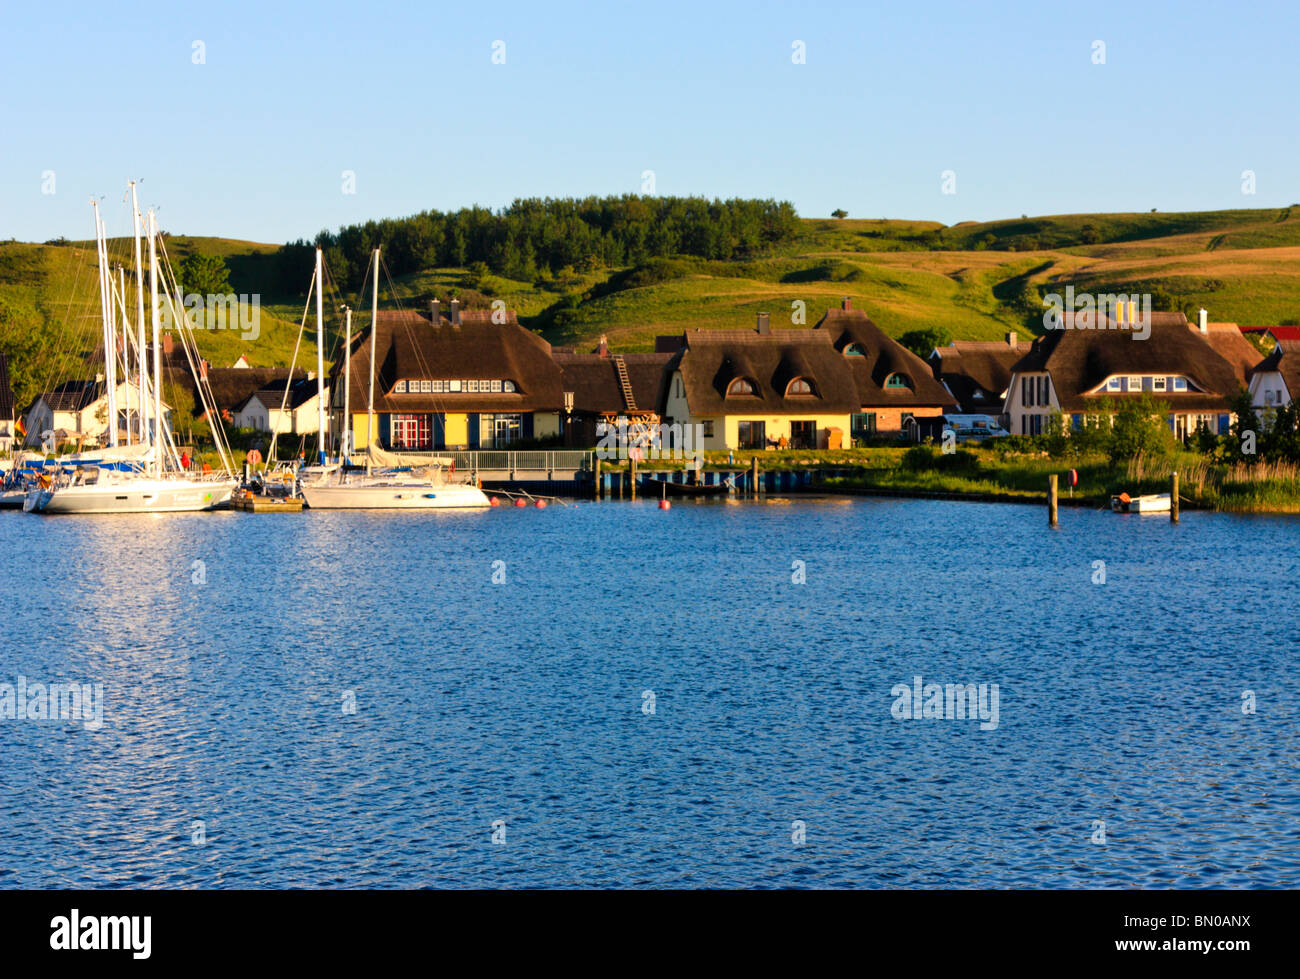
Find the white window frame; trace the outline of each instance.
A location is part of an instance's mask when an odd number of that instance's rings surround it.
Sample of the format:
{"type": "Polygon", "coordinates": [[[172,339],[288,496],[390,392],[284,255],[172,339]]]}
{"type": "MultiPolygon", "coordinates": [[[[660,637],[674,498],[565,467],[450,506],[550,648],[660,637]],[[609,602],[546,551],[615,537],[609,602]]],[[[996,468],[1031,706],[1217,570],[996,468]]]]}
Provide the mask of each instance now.
{"type": "Polygon", "coordinates": [[[1155,376],[1153,379],[1153,392],[1166,392],[1167,384],[1167,378],[1164,376],[1155,376]]]}
{"type": "Polygon", "coordinates": [[[459,380],[451,380],[447,382],[448,384],[447,392],[454,393],[460,393],[462,390],[462,382],[459,380]]]}
{"type": "Polygon", "coordinates": [[[1121,377],[1115,376],[1108,379],[1106,383],[1106,390],[1118,392],[1121,388],[1121,377]]]}

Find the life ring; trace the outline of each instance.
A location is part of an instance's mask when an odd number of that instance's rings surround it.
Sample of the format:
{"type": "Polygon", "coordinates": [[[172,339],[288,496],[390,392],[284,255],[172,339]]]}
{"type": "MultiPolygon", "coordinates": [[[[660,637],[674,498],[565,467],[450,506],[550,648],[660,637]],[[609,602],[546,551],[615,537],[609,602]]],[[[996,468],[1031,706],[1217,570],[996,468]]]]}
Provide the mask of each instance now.
{"type": "Polygon", "coordinates": [[[249,465],[255,467],[261,464],[263,460],[262,454],[258,449],[254,448],[247,453],[246,460],[249,465]]]}

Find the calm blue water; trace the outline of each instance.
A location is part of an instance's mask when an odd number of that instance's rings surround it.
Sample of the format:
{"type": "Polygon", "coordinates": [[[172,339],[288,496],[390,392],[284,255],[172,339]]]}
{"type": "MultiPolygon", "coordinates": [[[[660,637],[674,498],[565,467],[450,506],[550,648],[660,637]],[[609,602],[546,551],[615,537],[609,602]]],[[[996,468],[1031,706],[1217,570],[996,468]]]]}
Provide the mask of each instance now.
{"type": "Polygon", "coordinates": [[[1042,507],[857,499],[731,504],[595,504],[475,514],[336,514],[49,518],[0,513],[5,552],[0,682],[62,679],[104,683],[104,726],[96,732],[70,723],[0,720],[0,887],[886,886],[1295,886],[1300,878],[1300,812],[1296,589],[1300,520],[1184,513],[1183,523],[1063,509],[1060,530],[1049,532],[1042,507]],[[896,720],[892,687],[923,681],[999,684],[999,726],[986,732],[974,720],[896,720]],[[792,584],[792,562],[805,562],[806,584],[792,584]],[[1093,561],[1105,561],[1106,584],[1093,584],[1093,561]],[[1254,691],[1258,713],[1242,714],[1245,690],[1254,691]],[[205,843],[191,841],[194,821],[204,822],[205,843]],[[1102,819],[1107,843],[1090,842],[1102,819]]]}

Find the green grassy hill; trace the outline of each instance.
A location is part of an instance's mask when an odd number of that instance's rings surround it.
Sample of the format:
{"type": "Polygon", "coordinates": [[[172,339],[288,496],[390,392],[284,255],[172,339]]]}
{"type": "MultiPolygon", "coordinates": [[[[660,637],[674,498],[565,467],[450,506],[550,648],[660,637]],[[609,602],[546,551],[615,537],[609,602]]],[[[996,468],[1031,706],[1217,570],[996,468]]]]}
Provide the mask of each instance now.
{"type": "MultiPolygon", "coordinates": [[[[396,280],[396,297],[384,292],[383,305],[422,306],[431,296],[458,297],[471,307],[502,298],[529,325],[555,343],[587,348],[605,334],[617,350],[652,350],[655,336],[693,328],[748,327],[759,311],[772,313],[774,325],[788,324],[801,302],[806,326],[847,295],[894,336],[916,328],[943,327],[955,338],[993,339],[1012,329],[1031,330],[1041,323],[1041,292],[1063,290],[1153,292],[1158,308],[1209,309],[1212,320],[1264,325],[1300,321],[1300,211],[1292,208],[1180,213],[1058,215],[946,226],[934,222],[862,219],[805,219],[795,237],[766,256],[730,262],[683,258],[653,260],[637,267],[547,274],[530,283],[458,268],[428,269],[396,280]]],[[[18,370],[42,385],[82,373],[74,358],[91,352],[99,331],[93,243],[32,244],[0,241],[0,346],[26,365],[18,370]]],[[[203,355],[220,367],[244,354],[256,365],[285,365],[291,359],[312,268],[302,268],[302,295],[267,295],[268,284],[276,281],[277,246],[229,239],[173,237],[166,244],[175,265],[193,250],[226,258],[233,292],[261,296],[261,334],[249,343],[235,333],[208,330],[198,339],[203,355]]],[[[326,308],[333,329],[338,327],[337,305],[345,301],[358,309],[353,326],[360,330],[366,323],[369,296],[342,296],[330,291],[326,308]]],[[[129,240],[110,241],[111,260],[129,265],[129,240]]],[[[309,327],[298,360],[307,364],[316,356],[309,327]]]]}

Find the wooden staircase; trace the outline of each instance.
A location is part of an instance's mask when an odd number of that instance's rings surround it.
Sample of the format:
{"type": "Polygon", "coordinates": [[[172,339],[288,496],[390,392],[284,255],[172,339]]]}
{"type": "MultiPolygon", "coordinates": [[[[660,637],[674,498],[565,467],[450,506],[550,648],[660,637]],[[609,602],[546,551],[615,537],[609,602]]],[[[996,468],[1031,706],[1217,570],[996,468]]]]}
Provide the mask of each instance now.
{"type": "Polygon", "coordinates": [[[626,364],[621,354],[614,354],[612,358],[616,368],[626,409],[635,412],[637,408],[626,364]]]}

